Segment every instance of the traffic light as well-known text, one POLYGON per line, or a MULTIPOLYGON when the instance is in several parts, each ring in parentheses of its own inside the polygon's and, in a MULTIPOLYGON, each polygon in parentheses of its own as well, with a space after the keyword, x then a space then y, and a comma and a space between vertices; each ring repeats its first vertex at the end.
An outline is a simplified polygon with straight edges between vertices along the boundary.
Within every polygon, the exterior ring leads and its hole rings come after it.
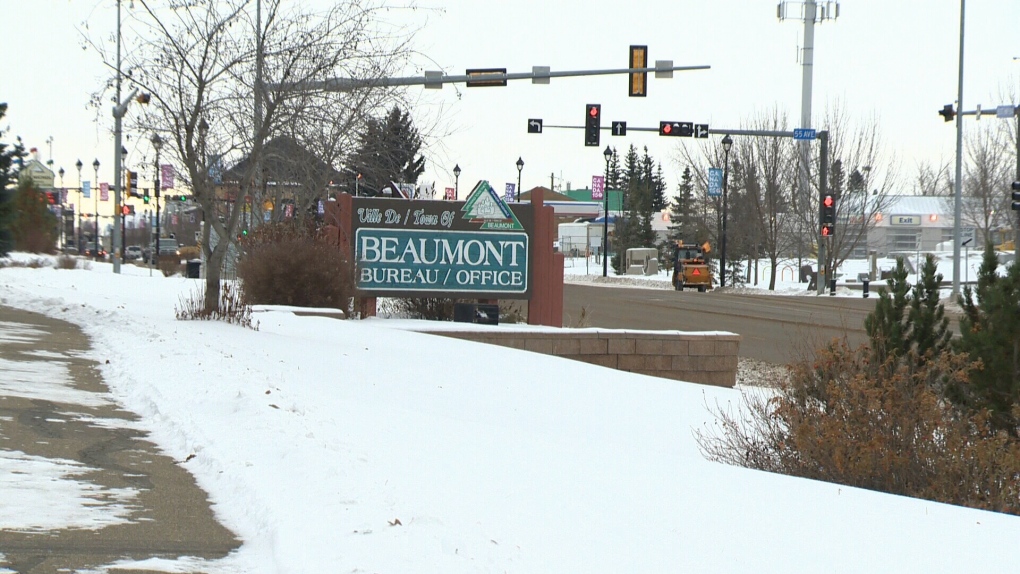
POLYGON ((135 214, 135 210, 133 205, 122 205, 121 208, 122 215, 133 215, 135 214))
POLYGON ((149 204, 151 199, 150 192, 148 188, 145 188, 143 196, 143 200, 144 204, 149 204))
POLYGON ((947 104, 939 111, 939 115, 943 116, 945 122, 950 122, 955 118, 956 112, 955 112, 952 104, 947 104))
POLYGON ((600 146, 601 108, 601 104, 586 104, 586 111, 585 138, 585 146, 592 147, 596 147, 600 146))
POLYGON ((185 195, 181 194, 182 195, 176 196, 177 201, 182 202, 182 203, 187 201, 187 197, 185 195))
POLYGON ((135 197, 138 195, 134 192, 137 188, 138 182, 138 176, 137 172, 126 170, 126 195, 129 197, 135 197))
POLYGON ((679 137, 680 135, 679 122, 667 121, 660 121, 659 132, 659 136, 664 136, 679 137))
POLYGON ((1011 193, 1011 209, 1020 211, 1020 181, 1013 181, 1011 185, 1012 192, 1011 193))
POLYGON ((836 206, 834 196, 827 194, 822 199, 821 222, 821 235, 828 238, 834 234, 834 230, 836 206))

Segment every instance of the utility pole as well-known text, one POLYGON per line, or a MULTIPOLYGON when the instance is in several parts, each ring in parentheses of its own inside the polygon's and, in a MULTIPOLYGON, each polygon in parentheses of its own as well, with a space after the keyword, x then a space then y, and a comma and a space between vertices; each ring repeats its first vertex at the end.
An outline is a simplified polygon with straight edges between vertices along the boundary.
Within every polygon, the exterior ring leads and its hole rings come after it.
MULTIPOLYGON (((952 296, 955 301, 960 296, 960 269, 961 245, 962 175, 963 131, 962 114, 958 114, 956 118, 956 145, 954 197, 953 258, 953 278, 952 296)), ((960 31, 959 48, 957 109, 963 110, 963 81, 964 59, 964 30, 965 0, 960 0, 960 31)))

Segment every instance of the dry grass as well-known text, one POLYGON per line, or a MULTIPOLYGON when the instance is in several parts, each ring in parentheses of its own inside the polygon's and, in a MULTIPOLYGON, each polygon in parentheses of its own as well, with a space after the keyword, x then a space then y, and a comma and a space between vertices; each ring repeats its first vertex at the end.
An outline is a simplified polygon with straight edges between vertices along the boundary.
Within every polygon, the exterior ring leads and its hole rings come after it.
POLYGON ((216 309, 210 313, 205 312, 205 299, 204 290, 200 288, 192 292, 190 296, 181 296, 179 306, 175 306, 175 315, 178 320, 218 320, 248 328, 258 331, 258 322, 253 323, 251 316, 251 307, 244 303, 238 291, 227 282, 221 286, 220 299, 216 309))

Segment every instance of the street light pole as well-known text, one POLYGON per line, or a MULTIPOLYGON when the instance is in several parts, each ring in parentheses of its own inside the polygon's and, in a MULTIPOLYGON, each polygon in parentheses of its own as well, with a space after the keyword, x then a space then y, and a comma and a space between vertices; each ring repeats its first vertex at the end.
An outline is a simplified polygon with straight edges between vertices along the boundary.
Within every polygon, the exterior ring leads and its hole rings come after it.
MULTIPOLYGON (((120 225, 119 227, 121 240, 120 243, 120 247, 118 251, 121 261, 124 260, 126 245, 126 236, 125 232, 126 222, 126 216, 123 212, 125 208, 121 207, 118 211, 120 212, 120 225)), ((127 170, 123 169, 126 163, 126 158, 128 154, 126 148, 122 147, 121 150, 121 165, 122 167, 121 174, 123 178, 128 177, 127 170)), ((124 197, 121 206, 127 206, 127 197, 124 197)), ((121 189, 124 189, 123 182, 121 189)))
POLYGON ((76 239, 76 246, 80 256, 81 245, 82 247, 81 238, 81 228, 82 222, 81 215, 83 208, 83 194, 81 172, 83 164, 79 158, 76 162, 75 166, 78 172, 78 176, 79 184, 78 189, 79 199, 77 207, 78 225, 76 239))
POLYGON ((722 231, 720 266, 720 287, 726 287, 726 261, 727 239, 728 191, 728 157, 733 142, 731 137, 727 134, 722 141, 724 152, 723 196, 722 231))
POLYGON ((99 244, 100 240, 99 224, 98 203, 99 186, 98 177, 98 171, 100 163, 97 157, 93 163, 95 175, 95 190, 93 191, 94 205, 94 236, 95 248, 94 255, 98 261, 100 248, 99 244))
POLYGON ((602 251, 603 265, 603 277, 608 277, 608 224, 609 210, 608 212, 609 203, 608 199, 609 195, 609 167, 613 152, 611 148, 608 144, 603 153, 605 161, 605 177, 603 186, 604 216, 602 251))
POLYGON ((459 196, 459 177, 462 171, 457 163, 453 169, 453 172, 455 176, 455 201, 459 196))
POLYGON ((516 197, 516 201, 519 202, 520 195, 521 191, 521 173, 524 166, 524 163, 521 157, 519 157, 516 163, 518 174, 517 190, 516 197))
POLYGON ((59 226, 60 246, 61 253, 66 253, 66 245, 67 237, 65 237, 65 229, 64 198, 66 191, 63 178, 65 173, 64 167, 60 167, 58 172, 60 179, 60 187, 61 187, 59 204, 60 212, 59 226))
POLYGON ((160 237, 160 198, 162 185, 159 166, 159 156, 163 143, 158 133, 154 133, 151 138, 151 142, 155 151, 155 158, 154 193, 156 204, 156 237, 155 246, 153 246, 150 238, 150 250, 149 265, 153 263, 158 255, 158 241, 160 237))

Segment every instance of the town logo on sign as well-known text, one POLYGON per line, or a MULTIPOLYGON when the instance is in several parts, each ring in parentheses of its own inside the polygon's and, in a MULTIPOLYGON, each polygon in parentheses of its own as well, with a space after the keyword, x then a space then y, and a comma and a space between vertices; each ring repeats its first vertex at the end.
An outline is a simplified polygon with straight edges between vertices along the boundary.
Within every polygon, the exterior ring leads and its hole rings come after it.
POLYGON ((479 229, 490 230, 524 230, 522 226, 507 204, 500 198, 487 181, 482 180, 475 187, 467 198, 462 210, 464 213, 463 218, 475 223, 481 223, 479 229))

